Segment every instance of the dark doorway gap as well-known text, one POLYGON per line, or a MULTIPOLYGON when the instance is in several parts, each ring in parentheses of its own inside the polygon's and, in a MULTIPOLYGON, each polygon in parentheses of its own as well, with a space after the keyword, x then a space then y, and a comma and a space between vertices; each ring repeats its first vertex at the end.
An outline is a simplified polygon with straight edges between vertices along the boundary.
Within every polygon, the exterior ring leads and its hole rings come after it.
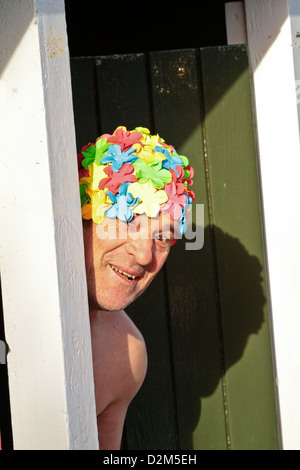
POLYGON ((202 3, 172 4, 165 2, 152 2, 149 7, 124 4, 114 4, 113 6, 92 0, 85 0, 83 9, 81 2, 74 2, 74 0, 65 0, 69 47, 71 57, 109 55, 163 50, 182 49, 195 47, 218 46, 227 45, 225 18, 225 0, 211 0, 202 3))

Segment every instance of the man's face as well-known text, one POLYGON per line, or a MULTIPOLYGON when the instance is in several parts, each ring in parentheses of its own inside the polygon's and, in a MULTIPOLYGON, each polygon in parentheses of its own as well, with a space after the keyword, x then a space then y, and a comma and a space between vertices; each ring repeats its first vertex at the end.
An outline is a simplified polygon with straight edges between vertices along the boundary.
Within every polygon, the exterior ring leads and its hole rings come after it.
POLYGON ((138 215, 128 224, 121 222, 117 219, 107 219, 104 224, 95 225, 92 221, 84 230, 85 257, 90 308, 114 311, 123 309, 138 297, 145 290, 166 261, 172 243, 174 239, 174 227, 173 222, 168 215, 160 214, 158 218, 150 219, 145 215, 138 215))

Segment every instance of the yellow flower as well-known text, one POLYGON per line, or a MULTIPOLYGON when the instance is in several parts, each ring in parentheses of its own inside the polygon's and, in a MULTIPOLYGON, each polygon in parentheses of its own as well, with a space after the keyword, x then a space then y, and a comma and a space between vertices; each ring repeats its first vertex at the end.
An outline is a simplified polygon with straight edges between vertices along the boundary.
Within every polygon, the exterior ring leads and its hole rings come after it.
POLYGON ((137 127, 133 130, 140 132, 144 137, 145 133, 146 135, 149 134, 150 136, 150 130, 148 128, 144 127, 137 127))
POLYGON ((156 152, 152 146, 148 145, 146 145, 142 146, 141 144, 137 143, 132 146, 136 148, 136 153, 140 159, 144 160, 148 163, 155 160, 158 160, 162 162, 166 157, 160 152, 156 152))
POLYGON ((87 190, 88 195, 90 196, 91 202, 90 204, 85 204, 82 208, 82 217, 87 220, 92 219, 97 225, 104 220, 105 216, 105 211, 109 208, 112 203, 109 198, 106 194, 104 190, 96 190, 98 191, 87 190))
POLYGON ((149 217, 156 217, 160 210, 160 206, 168 200, 168 196, 164 190, 156 190, 149 179, 146 183, 142 184, 138 183, 134 183, 130 185, 128 189, 128 193, 131 193, 134 198, 139 197, 140 203, 132 210, 137 214, 141 214, 145 213, 149 217))
POLYGON ((103 178, 107 178, 107 174, 104 171, 107 165, 102 165, 98 166, 94 162, 90 164, 88 168, 90 177, 82 177, 79 181, 80 184, 86 184, 88 185, 90 190, 94 191, 98 190, 99 184, 99 183, 103 178))
POLYGON ((153 147, 153 148, 159 145, 160 145, 160 138, 158 134, 156 135, 150 135, 144 136, 144 139, 142 141, 144 144, 145 145, 153 147))

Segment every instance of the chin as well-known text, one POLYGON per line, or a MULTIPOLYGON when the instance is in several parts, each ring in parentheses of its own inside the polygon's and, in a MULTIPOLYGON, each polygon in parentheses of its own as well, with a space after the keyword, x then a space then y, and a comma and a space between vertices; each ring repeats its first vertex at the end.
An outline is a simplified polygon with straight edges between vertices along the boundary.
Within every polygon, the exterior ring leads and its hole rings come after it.
POLYGON ((101 310, 108 311, 116 311, 123 310, 135 300, 135 297, 134 299, 126 300, 110 299, 104 300, 102 299, 97 302, 98 306, 101 310))

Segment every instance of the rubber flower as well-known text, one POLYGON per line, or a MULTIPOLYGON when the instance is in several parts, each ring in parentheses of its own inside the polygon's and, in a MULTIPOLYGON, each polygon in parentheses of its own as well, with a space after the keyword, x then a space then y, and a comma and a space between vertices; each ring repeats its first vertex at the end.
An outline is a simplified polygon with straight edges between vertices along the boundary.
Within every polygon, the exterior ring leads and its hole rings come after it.
POLYGON ((115 131, 113 135, 107 134, 105 134, 100 137, 105 137, 107 138, 107 142, 115 144, 118 144, 123 152, 130 148, 131 147, 136 143, 143 137, 141 133, 137 131, 127 131, 127 128, 123 126, 119 126, 115 131))
POLYGON ((146 135, 150 135, 150 130, 148 128, 142 127, 136 127, 135 130, 136 131, 140 132, 142 134, 142 138, 146 135))
POLYGON ((97 224, 102 222, 106 217, 119 219, 125 222, 129 222, 135 214, 145 214, 149 217, 156 217, 160 211, 170 214, 173 219, 179 220, 181 234, 185 231, 187 225, 186 220, 187 211, 195 196, 189 187, 193 184, 192 178, 194 173, 187 157, 178 154, 174 147, 168 144, 158 135, 151 135, 149 129, 144 127, 138 127, 131 131, 121 125, 111 134, 104 134, 93 143, 84 146, 78 156, 78 162, 82 218, 91 219, 97 224))
POLYGON ((149 145, 144 145, 140 142, 136 144, 134 144, 135 149, 136 147, 136 152, 139 158, 147 162, 148 163, 155 160, 162 161, 166 158, 164 154, 155 150, 153 146, 149 145))
MULTIPOLYGON (((82 166, 82 162, 84 158, 82 154, 80 153, 77 154, 78 171, 79 175, 79 179, 85 176, 89 176, 89 173, 87 169, 86 169, 82 166)), ((88 147, 87 145, 86 147, 88 147)))
POLYGON ((148 145, 152 147, 153 148, 158 145, 160 145, 164 143, 164 141, 158 134, 156 135, 151 135, 149 129, 145 128, 138 128, 134 129, 142 134, 142 138, 140 140, 143 145, 148 145))
POLYGON ((186 192, 187 196, 191 198, 192 202, 195 200, 195 195, 194 191, 190 190, 191 189, 186 188, 186 192))
POLYGON ((187 227, 187 219, 186 212, 188 212, 192 203, 192 198, 184 194, 184 195, 186 198, 186 204, 182 209, 179 221, 179 229, 182 236, 186 231, 187 227))
POLYGON ((111 145, 106 154, 103 158, 102 156, 101 164, 113 163, 111 164, 113 171, 118 172, 123 164, 126 163, 131 163, 137 160, 138 160, 138 156, 132 153, 135 152, 135 148, 131 148, 124 152, 123 153, 120 146, 115 144, 116 145, 111 145))
POLYGON ((193 184, 193 180, 192 179, 194 175, 194 171, 192 167, 189 164, 187 167, 183 169, 182 167, 177 166, 178 174, 178 179, 179 181, 184 183, 186 186, 189 185, 191 186, 193 184))
POLYGON ((94 161, 96 150, 96 148, 94 144, 89 144, 85 146, 84 146, 81 153, 83 158, 82 159, 81 166, 82 164, 83 168, 87 170, 90 163, 91 163, 94 161))
POLYGON ((137 178, 139 179, 139 183, 143 184, 147 181, 150 180, 155 188, 161 189, 172 180, 172 174, 168 170, 162 169, 162 162, 155 160, 148 163, 143 160, 138 160, 133 164, 136 174, 137 178))
POLYGON ((170 213, 174 220, 178 220, 181 216, 182 208, 186 205, 187 201, 186 196, 184 193, 185 187, 182 183, 177 184, 172 180, 171 183, 165 186, 164 189, 168 197, 168 201, 161 206, 161 211, 165 213, 170 213))
POLYGON ((93 161, 89 166, 88 168, 89 172, 89 176, 82 177, 79 181, 80 184, 87 184, 92 191, 99 189, 99 181, 106 177, 106 173, 105 172, 106 166, 101 165, 101 166, 96 165, 93 161))
POLYGON ((90 203, 90 198, 88 194, 87 193, 88 185, 86 184, 80 184, 80 193, 81 203, 81 207, 90 203))
POLYGON ((135 130, 140 132, 143 134, 143 138, 141 139, 141 143, 142 141, 144 145, 149 145, 153 147, 153 148, 158 145, 168 148, 171 154, 175 151, 174 147, 172 145, 165 143, 165 140, 158 135, 154 136, 151 135, 149 130, 150 129, 141 127, 136 127, 135 130))
POLYGON ((143 145, 140 143, 136 143, 138 144, 134 144, 135 150, 136 148, 136 153, 140 159, 144 160, 148 163, 154 160, 158 160, 161 161, 165 159, 165 157, 162 153, 156 152, 152 146, 148 145, 143 145))
POLYGON ((118 173, 114 171, 111 166, 105 167, 104 172, 107 176, 100 181, 99 185, 99 189, 109 188, 107 189, 114 194, 117 193, 122 183, 127 182, 132 183, 137 181, 134 171, 133 165, 129 163, 124 163, 118 173))
POLYGON ((112 144, 108 143, 106 138, 98 138, 96 142, 96 144, 88 144, 90 145, 84 147, 82 151, 82 156, 83 154, 84 158, 82 161, 82 166, 86 169, 88 169, 89 165, 93 162, 95 162, 95 164, 99 165, 103 156, 111 145, 112 144))
POLYGON ((187 157, 183 155, 179 155, 175 150, 173 154, 172 153, 172 158, 176 158, 175 157, 179 158, 182 162, 181 166, 186 167, 189 165, 189 161, 187 157))
POLYGON ((158 190, 153 186, 151 181, 149 179, 146 183, 140 184, 139 182, 131 184, 128 190, 135 198, 139 198, 139 203, 134 209, 135 214, 141 214, 145 213, 149 217, 156 217, 160 210, 162 204, 168 200, 168 196, 164 190, 158 190))
POLYGON ((81 212, 83 218, 88 220, 91 219, 97 224, 101 223, 105 217, 105 211, 111 206, 111 202, 108 198, 107 194, 103 190, 99 190, 95 191, 87 190, 87 192, 90 198, 91 203, 83 205, 81 212))
POLYGON ((124 183, 120 186, 118 194, 114 194, 108 191, 108 195, 113 204, 112 204, 110 208, 105 211, 105 215, 109 218, 117 218, 124 222, 129 222, 133 218, 134 214, 132 208, 137 204, 139 199, 133 197, 131 193, 128 192, 128 188, 132 183, 124 183))
POLYGON ((173 169, 176 173, 179 178, 179 174, 176 165, 183 166, 183 161, 179 156, 175 155, 176 156, 171 156, 167 148, 163 148, 159 146, 157 146, 153 149, 158 153, 162 153, 163 154, 165 158, 162 162, 162 168, 163 168, 168 170, 173 169))
POLYGON ((182 236, 186 231, 187 227, 187 221, 184 208, 182 208, 182 210, 179 222, 179 230, 182 236))

